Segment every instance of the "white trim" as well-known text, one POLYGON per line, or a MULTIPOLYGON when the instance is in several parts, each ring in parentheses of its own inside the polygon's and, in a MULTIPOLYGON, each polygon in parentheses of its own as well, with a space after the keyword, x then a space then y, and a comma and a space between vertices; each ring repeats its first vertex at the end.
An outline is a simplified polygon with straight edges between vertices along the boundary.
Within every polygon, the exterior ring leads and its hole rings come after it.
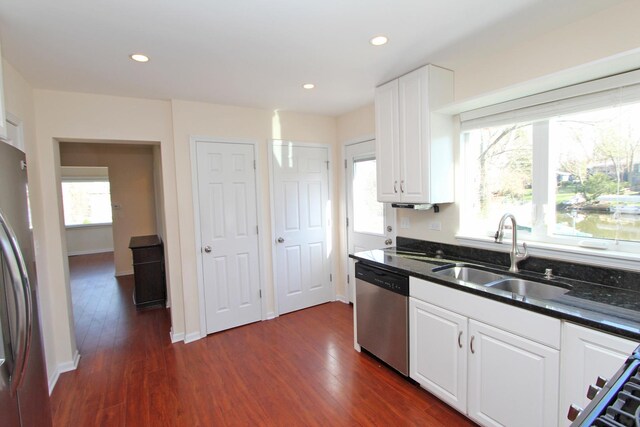
POLYGON ((203 337, 200 332, 201 331, 197 331, 185 335, 184 339, 184 343, 187 344, 201 339, 206 337, 206 333, 203 337))
POLYGON ((114 223, 110 222, 108 223, 97 223, 81 224, 77 224, 65 225, 65 229, 73 229, 94 228, 101 228, 112 227, 114 223))
POLYGON ((346 304, 350 304, 349 299, 344 296, 340 295, 336 297, 336 301, 346 304))
POLYGON ((331 144, 308 142, 298 142, 293 140, 283 139, 270 139, 268 146, 268 155, 270 195, 271 238, 272 260, 272 275, 274 287, 274 312, 276 316, 279 316, 277 268, 276 243, 275 215, 274 184, 274 178, 273 151, 275 146, 290 144, 294 146, 307 147, 323 148, 327 149, 327 157, 329 164, 327 173, 328 199, 331 204, 330 216, 328 219, 327 229, 331 236, 331 249, 329 263, 330 273, 333 280, 329 282, 333 300, 336 298, 336 285, 337 275, 335 269, 336 266, 334 260, 337 249, 336 247, 337 243, 333 237, 333 229, 334 223, 333 216, 335 209, 334 203, 335 203, 332 174, 334 170, 333 152, 331 144))
POLYGON ((69 361, 58 364, 52 375, 49 378, 48 383, 48 387, 49 395, 51 395, 59 378, 62 373, 69 372, 77 369, 81 356, 79 352, 76 350, 71 361, 69 361))
POLYGON ((598 79, 638 69, 640 62, 640 48, 631 50, 566 69, 550 74, 476 96, 472 98, 456 101, 437 110, 436 113, 453 115, 525 97, 571 86, 576 84, 598 79))
MULTIPOLYGON (((581 111, 588 108, 583 105, 612 105, 620 95, 615 90, 622 87, 628 87, 631 94, 626 96, 636 97, 638 90, 637 85, 640 80, 640 70, 637 70, 600 79, 578 84, 501 103, 461 113, 460 118, 461 122, 471 122, 491 116, 498 117, 515 115, 520 116, 540 118, 551 117, 561 106, 554 104, 561 101, 564 105, 570 102, 573 107, 568 112, 561 112, 561 114, 567 114, 573 111, 581 111)), ((516 122, 521 120, 507 118, 506 122, 516 122)), ((463 130, 473 127, 473 125, 463 126, 463 130)))
MULTIPOLYGON (((578 247, 571 247, 546 243, 537 242, 524 239, 517 239, 521 242, 526 241, 529 255, 571 262, 585 263, 595 267, 604 267, 636 271, 640 271, 640 255, 622 252, 618 252, 609 250, 597 250, 578 247)), ((477 248, 509 253, 510 245, 506 240, 503 244, 496 244, 492 238, 485 238, 469 236, 456 235, 456 240, 462 245, 477 248)))
POLYGON ((368 135, 360 136, 362 137, 353 138, 344 142, 343 145, 344 147, 370 141, 375 141, 375 134, 366 134, 368 135))
POLYGON ((276 318, 279 317, 274 311, 269 311, 271 312, 266 313, 265 320, 271 320, 276 318))
POLYGON ((173 330, 173 328, 170 328, 170 339, 172 344, 174 344, 181 341, 184 341, 185 335, 183 332, 178 333, 174 333, 173 330))
MULTIPOLYGON (((264 264, 263 241, 266 230, 261 207, 262 191, 258 179, 262 170, 260 162, 258 141, 235 138, 222 138, 198 136, 190 136, 190 155, 192 178, 191 182, 192 186, 194 218, 195 244, 198 288, 200 323, 199 338, 204 338, 207 334, 206 312, 204 284, 204 277, 201 252, 202 242, 200 231, 200 209, 197 160, 197 146, 199 142, 216 144, 216 143, 252 145, 253 149, 255 164, 254 182, 256 191, 256 203, 258 232, 259 288, 262 292, 261 305, 261 320, 267 320, 266 290, 263 284, 267 282, 264 264)), ((186 334, 184 339, 185 343, 193 341, 192 336, 196 333, 186 334)))
POLYGON ((74 256, 85 255, 102 253, 113 252, 114 248, 112 247, 110 248, 105 248, 93 249, 78 251, 74 251, 68 252, 67 256, 74 256))

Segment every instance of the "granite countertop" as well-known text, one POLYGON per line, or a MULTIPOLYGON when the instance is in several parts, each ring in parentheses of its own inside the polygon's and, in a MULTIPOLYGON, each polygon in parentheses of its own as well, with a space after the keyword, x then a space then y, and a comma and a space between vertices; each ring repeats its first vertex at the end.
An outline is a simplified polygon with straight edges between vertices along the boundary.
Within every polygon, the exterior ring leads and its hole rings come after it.
POLYGON ((420 278, 439 284, 554 317, 567 320, 604 331, 624 336, 633 340, 640 341, 640 292, 561 277, 554 277, 551 281, 545 280, 543 274, 525 271, 518 273, 509 273, 506 268, 492 264, 458 258, 454 259, 439 259, 420 252, 414 252, 399 248, 384 249, 360 252, 349 256, 366 264, 383 268, 387 270, 420 278), (476 265, 482 268, 526 279, 534 280, 571 288, 566 294, 548 300, 525 297, 509 292, 434 274, 433 268, 457 262, 463 262, 476 265))

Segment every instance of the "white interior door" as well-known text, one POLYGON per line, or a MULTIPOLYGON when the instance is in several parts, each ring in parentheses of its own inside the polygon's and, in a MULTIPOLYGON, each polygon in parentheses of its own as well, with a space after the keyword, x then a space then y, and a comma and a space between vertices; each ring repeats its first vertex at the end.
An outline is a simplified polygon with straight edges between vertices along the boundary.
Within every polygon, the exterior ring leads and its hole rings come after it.
MULTIPOLYGON (((348 253, 352 253, 380 248, 393 245, 395 241, 395 212, 391 204, 377 202, 377 195, 375 142, 372 140, 346 146, 346 176, 348 253)), ((355 264, 354 259, 348 258, 349 272, 348 291, 349 301, 354 302, 355 264)))
POLYGON ((276 280, 279 314, 286 313, 330 301, 334 298, 330 280, 330 261, 331 249, 328 244, 328 238, 330 215, 328 171, 329 165, 328 147, 296 145, 279 141, 273 143, 273 186, 276 280))
POLYGON ((207 334, 261 320, 259 265, 254 147, 248 144, 198 142, 196 147, 200 216, 201 250, 204 285, 206 324, 207 334))

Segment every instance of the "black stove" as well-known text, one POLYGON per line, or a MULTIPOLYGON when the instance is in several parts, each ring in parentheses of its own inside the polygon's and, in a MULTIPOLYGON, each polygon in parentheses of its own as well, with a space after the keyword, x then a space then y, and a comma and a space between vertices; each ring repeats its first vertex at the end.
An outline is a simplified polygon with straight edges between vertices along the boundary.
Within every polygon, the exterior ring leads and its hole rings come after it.
POLYGON ((589 391, 599 390, 593 399, 585 409, 581 411, 573 423, 572 427, 594 426, 599 427, 640 427, 640 347, 638 347, 611 379, 599 388, 592 386, 589 391))

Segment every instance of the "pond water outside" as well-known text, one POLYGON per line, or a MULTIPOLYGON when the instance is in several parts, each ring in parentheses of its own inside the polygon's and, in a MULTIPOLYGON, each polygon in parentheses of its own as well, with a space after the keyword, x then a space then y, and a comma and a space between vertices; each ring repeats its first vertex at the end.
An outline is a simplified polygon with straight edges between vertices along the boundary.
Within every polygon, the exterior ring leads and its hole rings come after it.
POLYGON ((572 209, 556 211, 556 222, 557 226, 556 233, 560 235, 583 236, 579 233, 585 233, 584 237, 590 237, 631 241, 640 241, 640 215, 634 214, 627 214, 608 212, 591 212, 572 209))

